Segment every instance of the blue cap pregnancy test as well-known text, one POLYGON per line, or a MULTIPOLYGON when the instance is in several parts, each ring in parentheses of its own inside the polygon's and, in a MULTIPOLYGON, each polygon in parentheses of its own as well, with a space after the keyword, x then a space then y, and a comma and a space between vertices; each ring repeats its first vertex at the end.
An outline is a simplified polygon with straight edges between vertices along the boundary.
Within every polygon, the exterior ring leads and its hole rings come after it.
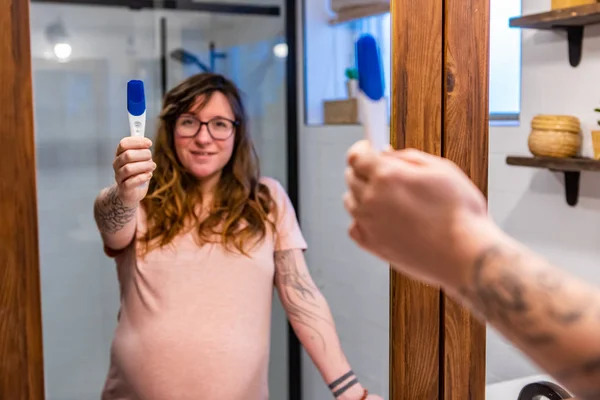
POLYGON ((387 102, 384 96, 384 84, 383 71, 380 53, 376 40, 372 35, 364 34, 356 41, 356 63, 358 71, 358 83, 359 89, 357 94, 359 111, 360 118, 364 128, 366 137, 370 142, 373 148, 378 151, 386 150, 389 146, 389 129, 387 125, 387 102))
POLYGON ((130 80, 127 85, 127 107, 129 122, 131 136, 139 136, 143 137, 145 135, 146 113, 146 107, 144 85, 142 81, 138 80, 130 80))

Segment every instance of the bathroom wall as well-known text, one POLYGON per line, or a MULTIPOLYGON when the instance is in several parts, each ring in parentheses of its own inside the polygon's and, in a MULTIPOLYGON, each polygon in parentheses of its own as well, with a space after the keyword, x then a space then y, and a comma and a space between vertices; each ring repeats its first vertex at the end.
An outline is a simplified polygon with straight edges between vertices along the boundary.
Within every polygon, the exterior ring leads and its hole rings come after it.
MULTIPOLYGON (((596 117, 592 110, 600 104, 600 79, 597 73, 600 67, 600 26, 586 28, 582 62, 577 68, 572 68, 568 62, 566 34, 561 32, 522 30, 522 95, 521 124, 517 127, 492 127, 490 131, 489 198, 490 212, 496 222, 510 235, 545 256, 552 262, 593 283, 600 284, 600 270, 598 262, 600 255, 600 174, 582 172, 579 204, 573 208, 565 204, 564 177, 560 174, 538 169, 508 166, 505 162, 506 155, 530 155, 527 146, 530 120, 538 113, 570 114, 581 118, 585 139, 583 155, 591 155, 590 130, 595 128, 596 117)), ((509 344, 489 328, 487 348, 487 384, 517 379, 538 374, 539 370, 509 344)), ((550 10, 550 0, 523 0, 523 15, 550 10)))
MULTIPOLYGON (((92 215, 93 201, 99 190, 114 181, 111 165, 117 143, 128 131, 125 103, 126 81, 137 77, 145 81, 149 117, 146 135, 154 136, 156 116, 160 108, 159 43, 159 18, 167 16, 167 46, 169 50, 182 47, 192 51, 207 49, 209 40, 214 39, 220 49, 228 52, 228 59, 217 64, 220 70, 232 75, 253 102, 248 106, 258 150, 263 159, 263 172, 285 182, 285 73, 283 60, 267 57, 283 28, 282 17, 226 17, 205 13, 134 11, 121 8, 58 5, 33 3, 31 7, 31 38, 33 70, 41 265, 44 353, 47 400, 97 400, 107 372, 110 344, 115 326, 119 300, 118 289, 113 262, 104 255, 92 215), (64 23, 73 52, 68 62, 61 62, 54 57, 46 32, 48 25, 60 19, 64 23)), ((284 399, 287 395, 287 327, 281 306, 274 302, 271 390, 273 398, 284 399)), ((169 87, 195 71, 168 59, 169 87)))
MULTIPOLYGON (((300 206, 302 228, 308 243, 307 261, 314 279, 329 302, 343 347, 353 369, 363 384, 372 392, 388 398, 389 368, 389 270, 387 264, 371 256, 356 246, 347 233, 350 220, 343 207, 342 196, 346 189, 343 176, 345 167, 345 155, 348 148, 363 135, 362 129, 354 126, 332 127, 303 127, 300 148, 302 160, 300 206)), ((306 354, 303 359, 303 391, 305 400, 326 398, 331 395, 318 372, 306 354)))
MULTIPOLYGON (((581 196, 577 207, 569 207, 564 200, 564 177, 545 170, 507 166, 505 160, 507 155, 528 155, 527 140, 530 118, 539 113, 571 114, 580 117, 585 135, 583 155, 591 155, 589 131, 595 128, 596 118, 592 109, 600 104, 600 81, 596 72, 600 66, 600 26, 586 28, 582 62, 576 69, 568 64, 566 33, 523 30, 521 122, 519 126, 490 126, 489 203, 491 216, 510 235, 544 255, 552 262, 589 281, 600 284, 600 271, 597 267, 600 249, 600 174, 582 173, 581 196)), ((348 240, 346 234, 348 219, 342 208, 344 155, 348 147, 362 136, 361 128, 354 126, 303 126, 301 130, 302 186, 301 191, 301 212, 303 227, 309 243, 308 260, 319 284, 331 302, 344 346, 356 371, 374 390, 387 395, 388 381, 388 294, 387 270, 385 264, 366 255, 348 240), (362 283, 360 299, 353 290, 359 279, 362 283), (334 244, 342 256, 336 256, 332 251, 334 244), (353 303, 352 309, 342 306, 353 303)), ((501 394, 515 389, 509 383, 504 386, 498 383, 515 380, 520 384, 546 376, 517 350, 490 328, 488 332, 487 357, 488 398, 506 398, 501 394)), ((326 3, 321 0, 306 0, 304 40, 312 41, 313 60, 323 59, 335 49, 336 38, 325 22, 329 17, 326 3)), ((307 357, 304 368, 305 399, 325 397, 326 390, 307 357)), ((550 0, 523 0, 523 15, 550 10, 550 0)), ((321 87, 323 93, 336 93, 330 82, 324 81, 321 87)), ((299 49, 300 62, 304 72, 304 53, 299 49)), ((301 107, 305 106, 301 91, 301 107)))
MULTIPOLYGON (((343 347, 355 372, 363 384, 372 392, 388 398, 389 362, 389 272, 387 264, 371 256, 356 246, 348 237, 347 230, 350 221, 343 207, 342 196, 346 189, 344 180, 345 158, 346 152, 353 143, 364 136, 361 126, 305 126, 304 121, 304 84, 306 61, 314 63, 309 70, 324 69, 327 73, 310 79, 316 101, 309 101, 309 105, 318 111, 320 106, 319 98, 334 96, 342 91, 334 86, 335 80, 330 77, 342 73, 346 66, 343 39, 326 23, 331 16, 328 9, 328 3, 322 0, 304 0, 305 15, 304 30, 302 24, 303 7, 299 4, 299 46, 298 53, 300 77, 299 87, 300 127, 300 165, 301 169, 300 202, 301 224, 308 243, 307 260, 315 281, 329 301, 343 347), (303 40, 311 41, 310 54, 306 59, 303 50, 303 40), (337 66, 338 59, 344 62, 337 66)), ((303 358, 303 398, 307 400, 331 398, 331 394, 306 353, 303 358)))

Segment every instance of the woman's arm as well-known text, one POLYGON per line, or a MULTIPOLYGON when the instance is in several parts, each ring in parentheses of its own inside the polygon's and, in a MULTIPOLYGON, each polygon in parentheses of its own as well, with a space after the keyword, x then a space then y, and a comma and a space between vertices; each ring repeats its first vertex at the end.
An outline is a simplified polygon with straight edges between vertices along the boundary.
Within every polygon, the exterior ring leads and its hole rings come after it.
POLYGON ((350 191, 345 195, 345 206, 353 218, 349 234, 359 245, 392 264, 397 271, 430 284, 441 285, 445 291, 464 300, 471 308, 486 319, 539 365, 577 395, 580 400, 600 400, 600 290, 554 266, 505 234, 489 217, 484 196, 458 166, 448 160, 412 149, 380 153, 375 153, 367 141, 361 141, 350 149, 346 177, 350 191))
MULTIPOLYGON (((300 341, 317 367, 335 397, 341 400, 360 400, 365 392, 353 372, 343 352, 329 307, 324 297, 314 283, 307 267, 302 250, 298 249, 279 251, 275 252, 275 282, 281 301, 293 328, 300 341)), ((379 399, 379 397, 371 396, 368 399, 379 399)))
POLYGON ((136 227, 138 202, 132 205, 125 204, 119 195, 119 190, 116 184, 104 189, 103 189, 97 197, 94 204, 94 217, 105 246, 113 250, 120 250, 128 246, 134 238, 136 227))
POLYGON ((113 250, 122 250, 132 242, 136 232, 136 216, 140 201, 145 197, 151 177, 156 165, 152 160, 152 155, 149 149, 152 143, 149 139, 141 137, 125 137, 120 142, 117 149, 113 167, 115 174, 115 184, 102 190, 96 199, 94 205, 94 217, 106 248, 113 250))

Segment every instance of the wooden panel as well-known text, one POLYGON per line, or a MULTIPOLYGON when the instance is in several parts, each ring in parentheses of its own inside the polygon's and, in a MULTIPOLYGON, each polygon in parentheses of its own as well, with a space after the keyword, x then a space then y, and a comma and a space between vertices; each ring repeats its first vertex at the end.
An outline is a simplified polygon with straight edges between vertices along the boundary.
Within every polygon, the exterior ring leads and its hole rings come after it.
MULTIPOLYGON (((436 0, 394 0, 391 7, 392 29, 392 94, 391 143, 396 148, 413 147, 440 156, 442 97, 442 34, 443 2, 436 0)), ((418 283, 400 274, 391 272, 390 319, 390 400, 435 400, 439 398, 439 375, 440 295, 439 290, 418 283)))
POLYGON ((44 399, 38 245, 33 119, 29 23, 29 0, 1 0, 0 5, 0 113, 0 317, 0 399, 21 400, 39 400, 44 399))
POLYGON ((511 18, 509 22, 509 27, 518 27, 540 29, 553 29, 558 27, 573 26, 582 26, 596 24, 600 23, 600 3, 592 4, 551 11, 525 16, 511 18))
MULTIPOLYGON (((458 164, 483 192, 487 194, 488 146, 488 74, 489 52, 489 0, 445 0, 444 58, 446 90, 444 110, 443 156, 458 164)), ((471 316, 471 314, 443 294, 442 305, 443 325, 443 400, 485 399, 485 326, 471 316)))

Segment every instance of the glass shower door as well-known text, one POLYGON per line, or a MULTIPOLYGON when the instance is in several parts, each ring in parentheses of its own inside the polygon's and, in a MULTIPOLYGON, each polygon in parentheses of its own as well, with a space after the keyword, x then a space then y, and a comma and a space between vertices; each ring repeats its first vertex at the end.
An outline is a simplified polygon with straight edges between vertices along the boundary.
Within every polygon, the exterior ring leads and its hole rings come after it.
POLYGON ((45 383, 47 400, 98 400, 108 369, 111 342, 116 324, 119 305, 119 290, 113 261, 104 255, 92 212, 94 200, 100 189, 114 183, 112 168, 115 150, 120 138, 129 134, 126 107, 126 82, 133 78, 145 79, 148 99, 149 130, 153 129, 153 120, 160 104, 159 65, 155 18, 152 10, 132 11, 126 8, 51 4, 32 2, 31 7, 31 36, 39 230, 45 383))

